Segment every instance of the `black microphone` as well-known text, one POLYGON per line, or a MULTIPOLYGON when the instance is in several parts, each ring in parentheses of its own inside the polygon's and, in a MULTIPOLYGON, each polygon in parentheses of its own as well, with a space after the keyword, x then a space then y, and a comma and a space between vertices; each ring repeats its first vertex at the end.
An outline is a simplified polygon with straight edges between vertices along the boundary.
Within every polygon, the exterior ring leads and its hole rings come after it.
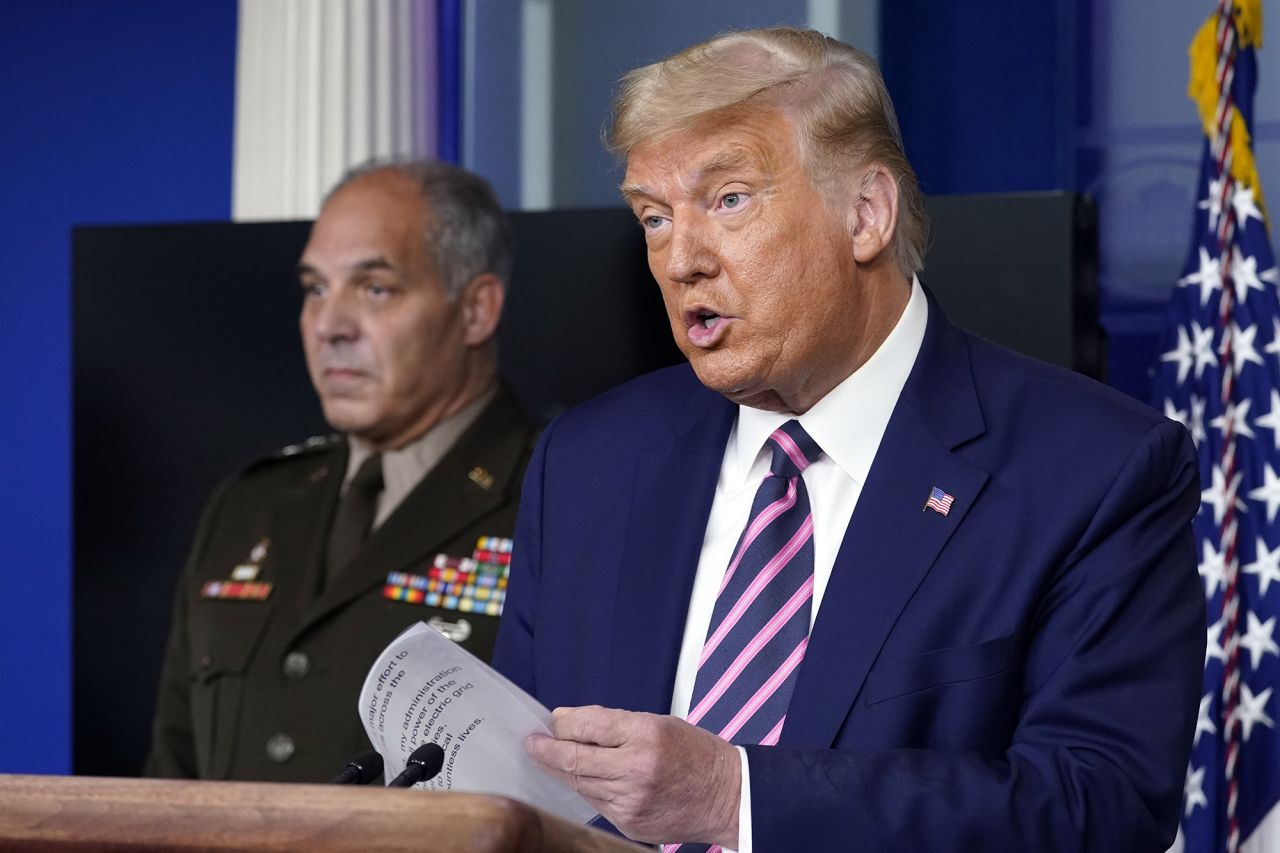
POLYGON ((340 773, 331 780, 331 784, 353 784, 362 785, 367 784, 383 773, 383 758, 377 751, 369 750, 354 756, 340 773))
POLYGON ((392 788, 408 788, 419 782, 426 781, 432 778, 440 772, 444 762, 444 751, 438 744, 431 742, 418 747, 408 756, 406 769, 387 785, 392 788))

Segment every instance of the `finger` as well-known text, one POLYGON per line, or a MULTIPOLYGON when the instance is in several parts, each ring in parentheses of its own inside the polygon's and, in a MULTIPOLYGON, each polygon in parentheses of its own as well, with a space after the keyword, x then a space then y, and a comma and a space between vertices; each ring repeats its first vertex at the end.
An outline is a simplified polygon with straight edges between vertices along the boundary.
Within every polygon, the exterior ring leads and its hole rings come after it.
POLYGON ((617 761, 612 748, 603 747, 550 737, 536 732, 525 739, 525 751, 544 769, 578 777, 612 779, 618 776, 617 761))
POLYGON ((542 772, 584 797, 599 811, 602 804, 610 803, 621 794, 626 792, 619 787, 620 783, 614 780, 574 775, 550 766, 536 764, 542 772))
POLYGON ((627 792, 618 789, 618 783, 614 781, 584 777, 574 777, 578 783, 575 789, 579 794, 590 802, 597 811, 603 811, 611 806, 615 799, 627 792))
POLYGON ((583 706, 574 708, 558 708, 553 711, 551 729, 556 738, 607 747, 621 746, 626 743, 634 727, 634 713, 595 706, 583 706))
POLYGON ((579 778, 573 775, 557 769, 549 765, 544 764, 534 759, 535 765, 540 771, 575 791, 579 791, 579 778))

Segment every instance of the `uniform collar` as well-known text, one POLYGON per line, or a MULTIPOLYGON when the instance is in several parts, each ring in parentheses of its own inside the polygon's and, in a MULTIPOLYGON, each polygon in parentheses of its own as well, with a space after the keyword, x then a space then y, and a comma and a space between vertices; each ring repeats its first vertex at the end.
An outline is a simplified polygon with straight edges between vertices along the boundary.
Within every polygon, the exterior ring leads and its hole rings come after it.
MULTIPOLYGON (((443 457, 495 396, 497 389, 496 385, 453 415, 435 425, 422 435, 400 448, 383 452, 384 496, 379 506, 394 508, 443 457)), ((343 485, 344 489, 361 464, 372 452, 367 445, 354 437, 348 436, 350 450, 343 485)))

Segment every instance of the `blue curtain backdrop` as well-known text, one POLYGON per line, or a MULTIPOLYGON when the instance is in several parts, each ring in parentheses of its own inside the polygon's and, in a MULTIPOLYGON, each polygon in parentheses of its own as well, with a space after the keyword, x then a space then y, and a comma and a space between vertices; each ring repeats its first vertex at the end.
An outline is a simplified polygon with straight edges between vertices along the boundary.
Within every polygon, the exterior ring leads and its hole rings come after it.
POLYGON ((1020 2, 958 3, 947 0, 896 0, 881 4, 881 66, 900 119, 907 153, 927 194, 1067 189, 1075 187, 1073 166, 1077 95, 1076 38, 1089 4, 1055 0, 1033 3, 1020 2))
POLYGON ((439 136, 437 151, 440 159, 457 164, 461 162, 461 42, 463 26, 460 0, 438 0, 437 15, 438 82, 437 109, 439 136))
MULTIPOLYGON (((5 279, 0 300, 0 396, 4 401, 0 429, 0 674, 0 772, 66 772, 70 766, 70 230, 73 224, 228 219, 230 210, 236 21, 236 0, 176 3, 165 0, 133 0, 129 3, 55 1, 0 4, 0 110, 5 126, 0 145, 6 187, 0 195, 0 249, 5 279)), ((199 453, 200 436, 192 436, 192 453, 199 453)))

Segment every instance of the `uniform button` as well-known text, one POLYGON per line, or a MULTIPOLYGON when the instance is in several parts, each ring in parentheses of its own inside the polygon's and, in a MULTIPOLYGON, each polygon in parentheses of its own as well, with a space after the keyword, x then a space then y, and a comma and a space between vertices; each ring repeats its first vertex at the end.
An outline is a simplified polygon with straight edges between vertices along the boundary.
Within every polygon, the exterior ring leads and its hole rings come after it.
POLYGON ((205 655, 200 658, 199 665, 202 670, 209 670, 212 666, 212 660, 210 656, 205 655))
POLYGON ((308 655, 299 651, 294 651, 287 654, 283 662, 283 671, 286 677, 296 679, 300 679, 304 677, 309 673, 310 667, 310 660, 308 655))
POLYGON ((292 738, 286 734, 280 733, 270 737, 266 744, 266 753, 272 761, 282 764, 288 761, 293 756, 296 747, 292 738))

